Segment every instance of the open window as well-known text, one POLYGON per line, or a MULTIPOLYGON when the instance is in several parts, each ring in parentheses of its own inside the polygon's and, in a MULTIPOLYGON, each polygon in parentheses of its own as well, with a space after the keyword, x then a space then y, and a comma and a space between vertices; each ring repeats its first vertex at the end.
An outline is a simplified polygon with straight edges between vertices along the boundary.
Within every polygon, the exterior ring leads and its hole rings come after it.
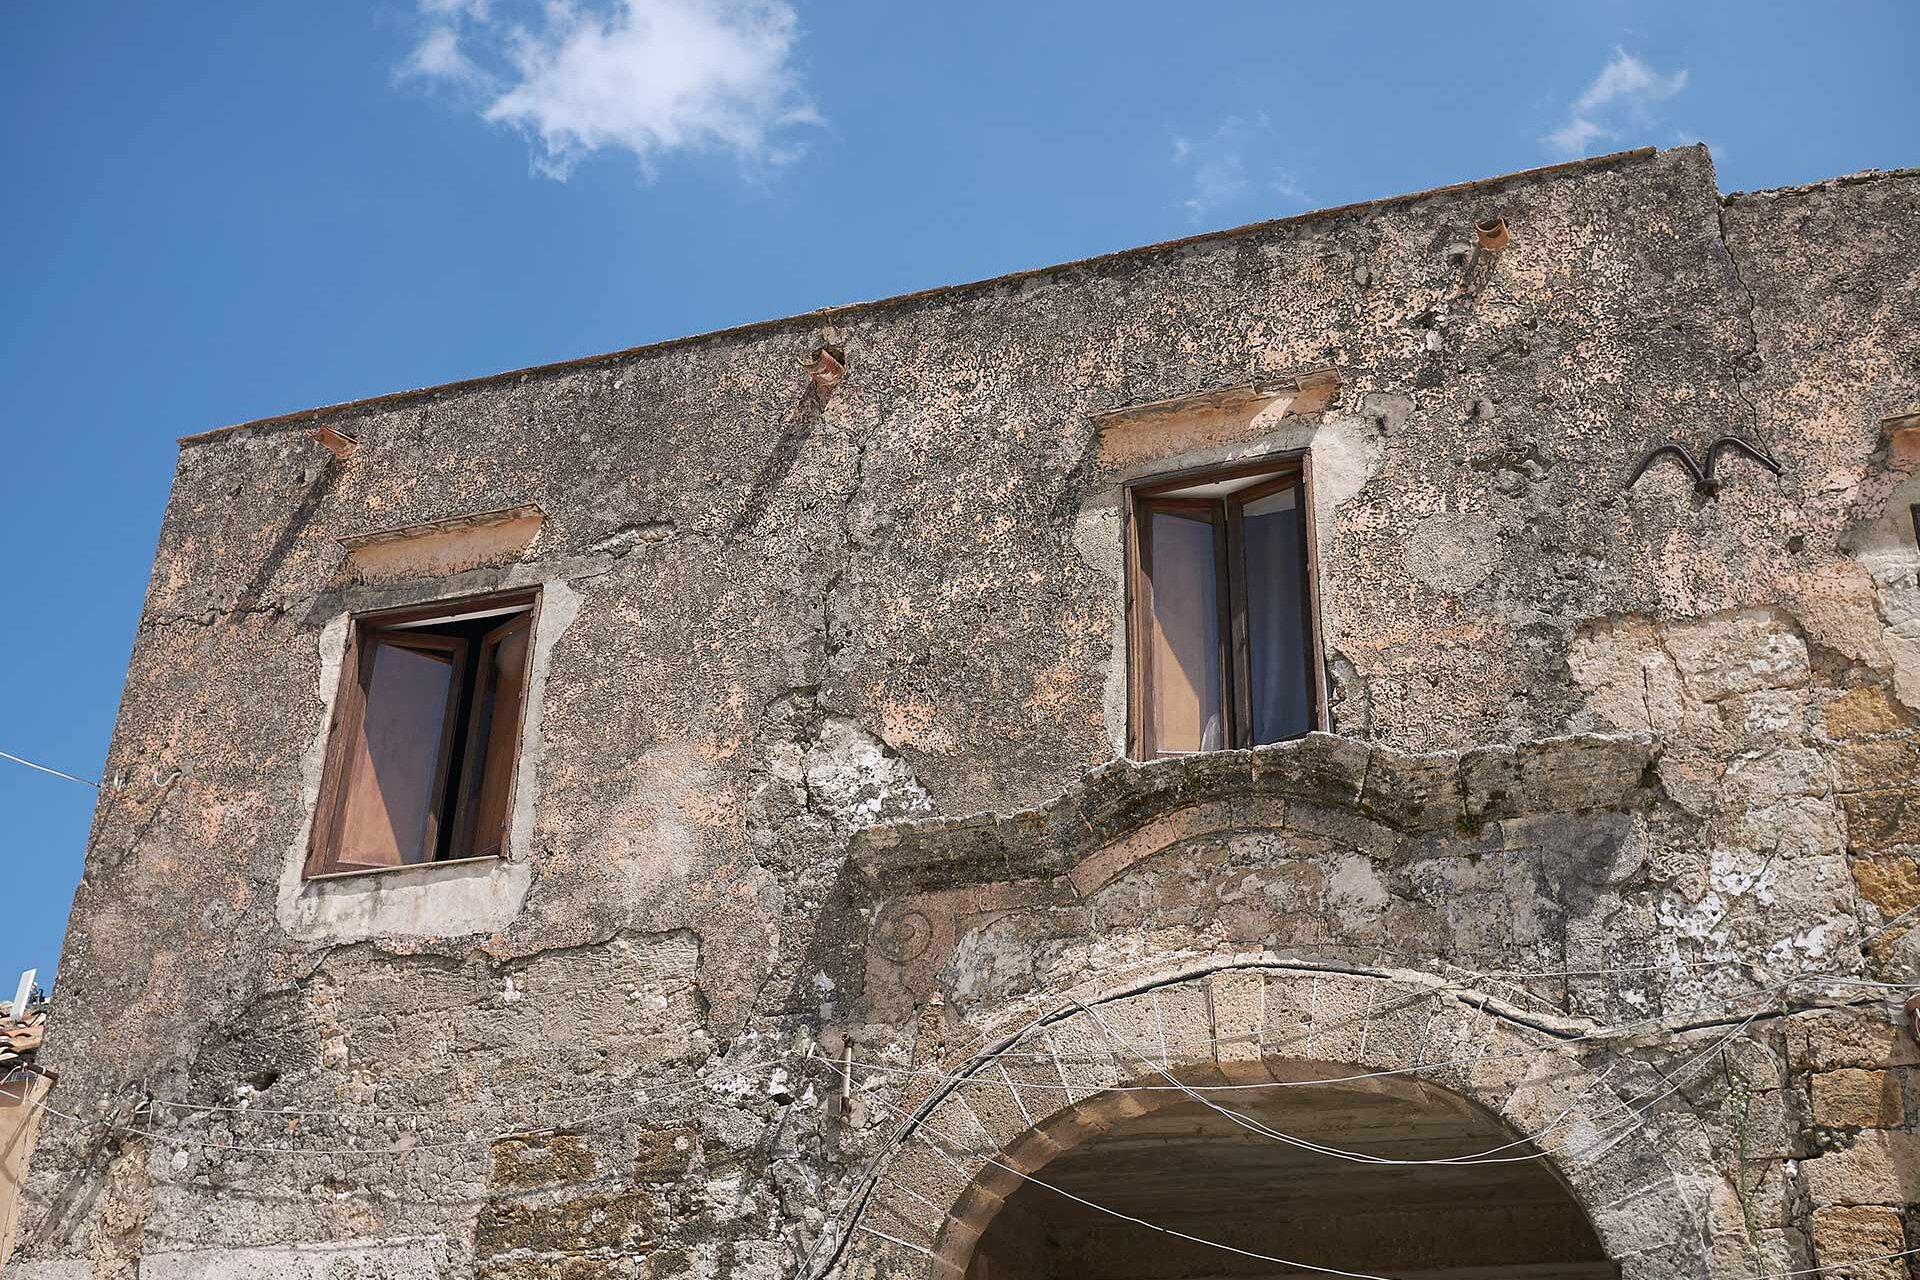
POLYGON ((1304 734, 1319 724, 1318 654, 1312 586, 1306 459, 1301 456, 1158 479, 1129 489, 1130 748, 1137 759, 1269 744, 1304 734))
POLYGON ((502 855, 506 850, 537 595, 523 593, 450 605, 361 616, 352 623, 307 867, 308 877, 502 855))

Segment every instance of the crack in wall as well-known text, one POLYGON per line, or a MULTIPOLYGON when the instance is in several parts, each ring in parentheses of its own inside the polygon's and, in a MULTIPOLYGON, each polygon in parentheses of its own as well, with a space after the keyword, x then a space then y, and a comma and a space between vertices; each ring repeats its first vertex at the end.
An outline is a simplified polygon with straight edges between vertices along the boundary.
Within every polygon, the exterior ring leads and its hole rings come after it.
POLYGON ((819 608, 822 649, 821 685, 825 684, 831 673, 832 662, 837 649, 834 637, 834 598, 852 565, 858 541, 854 535, 852 517, 854 505, 861 497, 865 484, 866 455, 869 443, 868 433, 854 432, 852 436, 854 447, 852 483, 840 502, 837 521, 842 553, 840 563, 828 577, 822 589, 819 608))
POLYGON ((1718 242, 1727 259, 1732 276, 1745 303, 1739 308, 1748 336, 1747 350, 1732 360, 1731 374, 1734 390, 1748 410, 1750 436, 1772 457, 1774 453, 1763 425, 1759 405, 1746 384, 1746 375, 1757 371, 1763 358, 1760 353, 1761 342, 1755 317, 1757 298, 1741 272, 1739 261, 1729 238, 1726 217, 1727 201, 1723 198, 1715 203, 1715 222, 1718 242))

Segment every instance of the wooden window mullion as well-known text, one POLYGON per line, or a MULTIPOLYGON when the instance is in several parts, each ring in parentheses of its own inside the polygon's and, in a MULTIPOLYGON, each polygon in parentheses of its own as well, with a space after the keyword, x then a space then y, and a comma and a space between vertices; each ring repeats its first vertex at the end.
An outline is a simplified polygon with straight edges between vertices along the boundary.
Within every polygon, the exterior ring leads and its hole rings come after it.
POLYGON ((1232 503, 1221 499, 1214 504, 1216 599, 1218 613, 1219 655, 1221 691, 1222 748, 1240 748, 1249 732, 1248 705, 1244 696, 1245 683, 1239 676, 1239 664, 1245 653, 1245 615, 1241 596, 1235 592, 1235 583, 1245 577, 1235 570, 1239 560, 1239 523, 1232 503))
POLYGON ((1154 737, 1154 689, 1152 652, 1153 642, 1152 558, 1151 541, 1152 509, 1150 504, 1142 502, 1135 505, 1133 526, 1137 545, 1137 588, 1135 594, 1135 631, 1140 640, 1135 658, 1138 703, 1134 710, 1138 727, 1138 738, 1142 757, 1150 759, 1158 754, 1158 745, 1154 737))
POLYGON ((1221 595, 1229 601, 1232 635, 1231 659, 1225 679, 1229 700, 1233 708, 1234 735, 1229 745, 1238 748, 1250 745, 1252 728, 1250 665, 1250 641, 1247 607, 1248 591, 1245 561, 1243 512, 1241 503, 1230 498, 1225 503, 1227 534, 1227 554, 1223 565, 1221 595))

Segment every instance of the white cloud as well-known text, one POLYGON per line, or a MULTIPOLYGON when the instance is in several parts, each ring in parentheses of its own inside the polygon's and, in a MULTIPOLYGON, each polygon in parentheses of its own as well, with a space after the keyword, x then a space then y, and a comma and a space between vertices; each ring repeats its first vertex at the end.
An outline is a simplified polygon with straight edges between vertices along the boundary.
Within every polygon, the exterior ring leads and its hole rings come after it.
POLYGON ((1272 143, 1271 121, 1263 114, 1250 120, 1236 115, 1226 116, 1207 137, 1196 139, 1176 135, 1172 140, 1172 164, 1188 175, 1189 193, 1180 203, 1197 226, 1221 210, 1244 201, 1262 191, 1277 195, 1289 203, 1304 204, 1308 198, 1290 173, 1257 159, 1257 153, 1272 143))
POLYGON ((1576 117, 1547 136, 1546 141, 1555 151, 1568 156, 1578 156, 1586 153, 1595 142, 1614 137, 1612 132, 1588 119, 1576 117))
POLYGON ((1621 138, 1623 129, 1630 127, 1645 132, 1658 122, 1660 106, 1686 89, 1689 73, 1684 69, 1665 75, 1626 50, 1618 48, 1591 84, 1572 102, 1566 122, 1541 139, 1556 153, 1570 157, 1589 153, 1598 143, 1613 143, 1621 138))
POLYGON ((458 32, 451 26, 438 26, 429 30, 414 49, 400 71, 403 76, 469 83, 478 83, 485 79, 484 72, 461 50, 458 32))
POLYGON ((430 24, 402 71, 460 88, 485 87, 479 110, 484 120, 522 130, 534 147, 534 168, 561 181, 585 158, 604 151, 625 151, 650 171, 657 160, 676 153, 722 152, 753 165, 782 162, 798 154, 796 131, 821 121, 805 94, 792 58, 799 33, 796 15, 786 0, 615 0, 598 5, 548 0, 532 22, 507 21, 485 0, 417 0, 430 24))

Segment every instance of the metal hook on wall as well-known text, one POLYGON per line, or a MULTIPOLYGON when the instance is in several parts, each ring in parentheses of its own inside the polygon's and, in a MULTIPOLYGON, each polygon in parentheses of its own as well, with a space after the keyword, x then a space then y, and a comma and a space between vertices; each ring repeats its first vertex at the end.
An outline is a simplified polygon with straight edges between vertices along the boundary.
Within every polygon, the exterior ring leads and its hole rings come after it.
POLYGON ((1733 436, 1721 436, 1706 446, 1704 467, 1696 462, 1684 446, 1671 440, 1650 449, 1643 454, 1627 479, 1624 487, 1631 489, 1656 459, 1668 453, 1677 458, 1692 477, 1696 491, 1711 496, 1718 493, 1722 485, 1716 474, 1717 459, 1722 449, 1731 448, 1750 457, 1776 476, 1783 474, 1779 463, 1766 452, 1746 440, 1733 436))

